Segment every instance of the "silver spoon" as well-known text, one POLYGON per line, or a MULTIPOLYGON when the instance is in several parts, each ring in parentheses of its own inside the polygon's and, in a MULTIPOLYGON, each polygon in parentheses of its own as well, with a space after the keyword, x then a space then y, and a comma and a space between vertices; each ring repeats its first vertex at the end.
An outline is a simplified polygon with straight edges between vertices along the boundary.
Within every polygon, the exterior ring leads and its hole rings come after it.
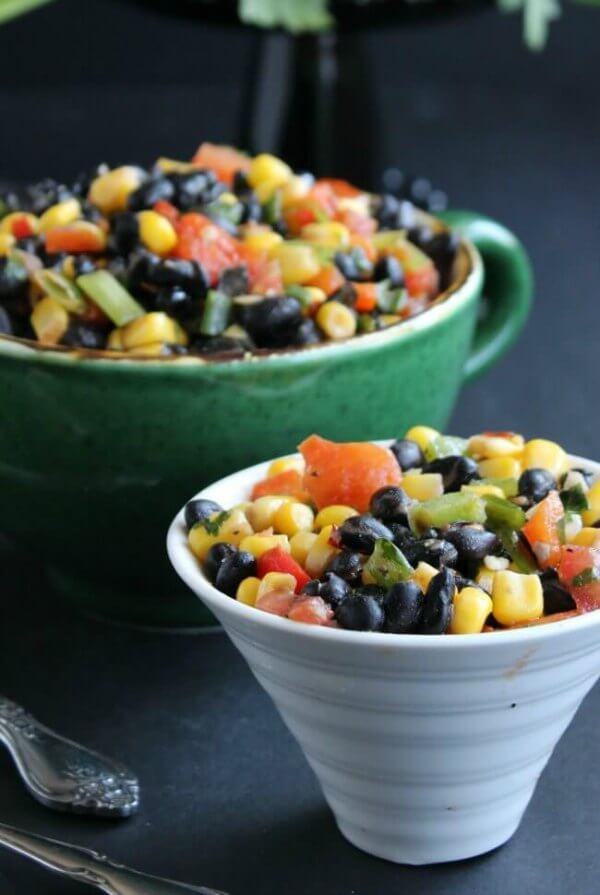
POLYGON ((56 734, 38 722, 20 706, 0 695, 0 742, 6 746, 12 757, 23 781, 31 794, 45 806, 56 810, 118 818, 130 816, 139 808, 139 786, 137 778, 123 765, 79 745, 56 734))
POLYGON ((109 895, 185 895, 185 893, 197 893, 197 895, 227 895, 205 887, 195 887, 143 874, 112 862, 105 856, 84 848, 69 845, 28 833, 0 824, 0 845, 29 858, 48 869, 75 880, 94 886, 109 895))

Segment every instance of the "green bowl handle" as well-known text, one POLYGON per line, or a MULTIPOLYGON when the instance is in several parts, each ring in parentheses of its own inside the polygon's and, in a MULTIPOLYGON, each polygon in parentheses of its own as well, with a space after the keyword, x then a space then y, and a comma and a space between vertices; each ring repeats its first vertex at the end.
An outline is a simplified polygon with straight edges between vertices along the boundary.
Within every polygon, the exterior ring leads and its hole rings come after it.
POLYGON ((494 220, 473 212, 461 210, 451 210, 438 215, 449 226, 474 244, 481 254, 484 264, 484 278, 483 293, 486 299, 484 316, 478 321, 470 354, 465 365, 464 376, 465 381, 470 381, 488 369, 514 342, 525 324, 531 304, 533 292, 533 277, 530 263, 525 250, 512 232, 494 220))

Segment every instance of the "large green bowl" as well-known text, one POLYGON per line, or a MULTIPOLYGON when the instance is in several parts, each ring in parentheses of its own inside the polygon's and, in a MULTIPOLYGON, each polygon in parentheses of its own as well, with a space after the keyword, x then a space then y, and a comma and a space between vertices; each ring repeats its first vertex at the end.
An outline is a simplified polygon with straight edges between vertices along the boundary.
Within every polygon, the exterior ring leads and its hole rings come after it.
POLYGON ((48 349, 8 337, 0 338, 0 485, 3 533, 28 545, 32 553, 43 558, 53 583, 84 611, 118 620, 156 626, 193 627, 212 622, 207 612, 177 581, 164 554, 164 532, 175 510, 188 495, 226 474, 266 458, 293 451, 300 440, 313 431, 335 439, 364 439, 398 435, 415 422, 444 428, 462 384, 492 364, 520 333, 531 301, 532 281, 528 259, 514 236, 501 225, 471 213, 455 211, 444 216, 464 236, 452 289, 425 313, 389 329, 344 342, 226 363, 205 363, 195 359, 132 360, 94 357, 84 351, 48 349), (480 302, 483 283, 487 302, 480 302))

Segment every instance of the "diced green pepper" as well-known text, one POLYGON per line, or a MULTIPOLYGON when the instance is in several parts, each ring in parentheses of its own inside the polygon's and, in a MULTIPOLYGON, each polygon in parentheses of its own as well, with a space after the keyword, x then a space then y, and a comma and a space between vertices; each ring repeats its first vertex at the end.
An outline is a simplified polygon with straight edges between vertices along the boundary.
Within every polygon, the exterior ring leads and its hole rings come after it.
POLYGON ((376 539, 374 550, 364 566, 364 571, 371 575, 378 585, 387 589, 399 582, 410 578, 414 571, 402 552, 392 541, 385 539, 376 539))
POLYGON ((200 323, 199 329, 201 334, 207 336, 213 336, 220 335, 224 331, 228 324, 232 306, 232 299, 223 293, 216 290, 209 290, 207 294, 204 309, 200 323))
POLYGON ((424 451, 425 457, 428 462, 442 457, 464 455, 467 444, 467 440, 456 436, 446 435, 438 435, 428 443, 424 451))
POLYGON ((379 310, 385 313, 398 313, 406 304, 408 300, 408 294, 406 289, 402 287, 398 288, 392 287, 390 280, 384 280, 377 284, 377 305, 379 310))
POLYGON ((503 492, 506 498, 514 497, 518 495, 518 482, 516 478, 506 477, 508 478, 501 478, 489 477, 487 478, 482 478, 477 484, 485 485, 486 484, 500 488, 503 492))
POLYGON ((105 270, 98 270, 79 276, 76 281, 77 285, 110 319, 118 327, 123 326, 146 313, 145 309, 139 304, 111 273, 105 270))
POLYGON ((492 495, 485 495, 484 497, 487 520, 489 526, 495 530, 499 526, 501 526, 518 531, 522 528, 526 521, 526 515, 522 508, 508 500, 492 495))
POLYGON ((588 500, 584 491, 581 485, 577 483, 574 487, 560 491, 559 495, 565 510, 579 513, 589 508, 588 500))
POLYGON ((271 225, 277 224, 280 221, 282 213, 282 199, 280 190, 276 190, 268 200, 262 205, 263 213, 263 217, 266 222, 271 225))
POLYGON ((454 522, 484 523, 486 518, 485 504, 478 494, 465 492, 453 492, 415 505, 409 509, 409 521, 412 529, 419 533, 430 528, 442 528, 454 522))
POLYGON ((81 314, 85 312, 86 308, 86 303, 83 294, 76 284, 64 276, 53 270, 42 270, 35 273, 33 278, 35 282, 45 295, 48 295, 54 299, 69 312, 76 314, 81 314))

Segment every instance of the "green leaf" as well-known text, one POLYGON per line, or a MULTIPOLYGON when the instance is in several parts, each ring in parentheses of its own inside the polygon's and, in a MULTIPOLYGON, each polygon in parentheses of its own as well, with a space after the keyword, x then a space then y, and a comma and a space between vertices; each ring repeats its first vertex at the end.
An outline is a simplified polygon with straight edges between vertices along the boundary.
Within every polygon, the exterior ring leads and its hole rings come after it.
POLYGON ((400 549, 391 541, 387 539, 376 539, 374 550, 364 566, 364 571, 371 575, 378 585, 387 589, 391 588, 394 584, 409 579, 413 573, 413 569, 400 549))
POLYGON ((324 30, 333 26, 335 20, 329 13, 327 0, 239 0, 239 15, 242 21, 248 24, 266 28, 272 28, 281 27, 293 33, 316 31, 324 30))

